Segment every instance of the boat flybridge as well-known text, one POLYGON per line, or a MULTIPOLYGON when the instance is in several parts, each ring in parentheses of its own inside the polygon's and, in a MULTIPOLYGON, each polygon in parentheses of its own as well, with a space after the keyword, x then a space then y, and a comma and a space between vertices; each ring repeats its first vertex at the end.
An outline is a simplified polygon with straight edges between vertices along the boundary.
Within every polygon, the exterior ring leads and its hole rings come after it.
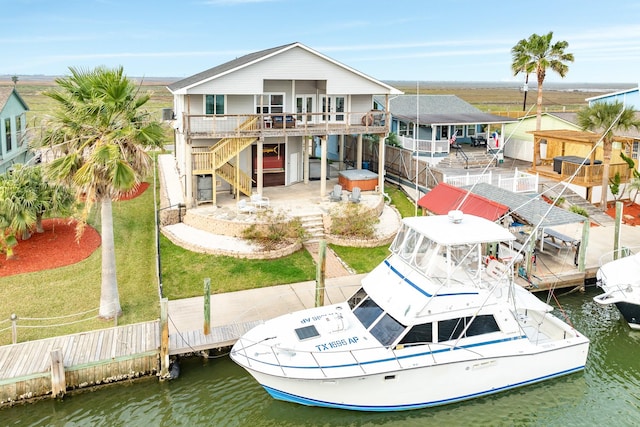
POLYGON ((249 372, 274 398, 302 404, 365 411, 394 411, 421 408, 461 401, 584 370, 590 341, 575 329, 551 314, 552 308, 513 281, 513 267, 492 256, 501 242, 510 247, 514 237, 506 228, 483 218, 452 211, 449 215, 405 218, 391 248, 391 254, 362 280, 362 286, 347 302, 294 312, 267 321, 251 330, 238 340, 231 352, 231 358, 249 372))

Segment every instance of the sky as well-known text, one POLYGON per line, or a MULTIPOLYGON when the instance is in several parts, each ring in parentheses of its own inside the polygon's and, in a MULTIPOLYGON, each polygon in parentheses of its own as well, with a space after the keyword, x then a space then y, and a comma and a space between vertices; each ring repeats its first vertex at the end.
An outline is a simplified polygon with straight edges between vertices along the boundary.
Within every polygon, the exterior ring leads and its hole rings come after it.
POLYGON ((97 66, 122 67, 129 77, 153 77, 184 78, 252 52, 297 42, 376 79, 387 81, 449 81, 524 82, 524 75, 513 76, 511 49, 519 40, 553 31, 553 41, 568 41, 566 52, 575 54, 564 79, 552 72, 547 73, 545 82, 590 83, 630 83, 637 85, 640 80, 640 2, 636 0, 542 0, 526 2, 519 0, 174 0, 0 0, 0 75, 69 75, 69 68, 91 69, 97 66))

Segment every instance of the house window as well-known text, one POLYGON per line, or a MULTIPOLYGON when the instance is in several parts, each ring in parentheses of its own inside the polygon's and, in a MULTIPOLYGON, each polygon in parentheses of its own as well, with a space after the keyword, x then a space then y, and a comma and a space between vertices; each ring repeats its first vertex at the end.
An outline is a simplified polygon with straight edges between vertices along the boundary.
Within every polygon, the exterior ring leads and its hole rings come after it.
POLYGON ((284 104, 284 94, 264 94, 255 96, 256 108, 256 113, 260 114, 283 113, 285 109, 284 104))
POLYGON ((468 138, 476 135, 476 126, 474 125, 467 125, 466 129, 468 138))
POLYGON ((639 141, 635 141, 632 143, 631 152, 631 158, 636 159, 636 161, 639 157, 639 153, 640 143, 639 141))
POLYGON ((22 123, 23 123, 22 119, 22 115, 20 115, 16 117, 16 140, 19 145, 22 145, 22 132, 23 128, 22 123))
POLYGON ((454 135, 457 137, 463 137, 464 135, 464 129, 463 125, 455 125, 454 128, 454 135))
POLYGON ((10 118, 6 118, 5 121, 5 126, 6 146, 6 152, 8 152, 12 150, 12 137, 11 126, 11 122, 10 118))
POLYGON ((414 131, 414 123, 398 122, 399 125, 398 130, 398 135, 401 136, 413 137, 414 131))
POLYGON ((225 114, 225 95, 205 95, 205 114, 225 114))

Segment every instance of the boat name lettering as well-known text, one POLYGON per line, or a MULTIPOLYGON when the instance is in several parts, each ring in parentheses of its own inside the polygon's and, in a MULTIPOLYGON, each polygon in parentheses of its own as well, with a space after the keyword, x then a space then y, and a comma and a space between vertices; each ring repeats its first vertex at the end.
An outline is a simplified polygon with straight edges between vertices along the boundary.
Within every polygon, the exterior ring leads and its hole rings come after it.
POLYGON ((332 349, 348 345, 352 345, 357 343, 359 339, 356 335, 347 339, 342 339, 321 344, 316 345, 317 351, 323 351, 332 349))
POLYGON ((303 324, 308 323, 313 321, 317 321, 322 319, 327 316, 329 315, 327 314, 320 314, 322 315, 318 315, 301 319, 301 323, 303 324))

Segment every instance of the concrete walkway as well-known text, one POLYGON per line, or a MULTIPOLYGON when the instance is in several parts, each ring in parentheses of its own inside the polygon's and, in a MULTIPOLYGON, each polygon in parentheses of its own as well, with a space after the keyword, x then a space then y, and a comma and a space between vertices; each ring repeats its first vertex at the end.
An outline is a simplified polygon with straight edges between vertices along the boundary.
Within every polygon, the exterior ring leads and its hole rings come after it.
MULTIPOLYGON (((224 327, 258 321, 264 321, 290 312, 313 307, 315 303, 316 281, 309 281, 284 285, 280 285, 248 290, 211 295, 211 328, 224 327)), ((202 330, 204 322, 204 301, 202 296, 169 301, 169 329, 170 335, 179 333, 185 335, 191 331, 202 330)), ((349 275, 325 280, 325 305, 346 301, 360 286, 361 281, 365 274, 349 275)))

